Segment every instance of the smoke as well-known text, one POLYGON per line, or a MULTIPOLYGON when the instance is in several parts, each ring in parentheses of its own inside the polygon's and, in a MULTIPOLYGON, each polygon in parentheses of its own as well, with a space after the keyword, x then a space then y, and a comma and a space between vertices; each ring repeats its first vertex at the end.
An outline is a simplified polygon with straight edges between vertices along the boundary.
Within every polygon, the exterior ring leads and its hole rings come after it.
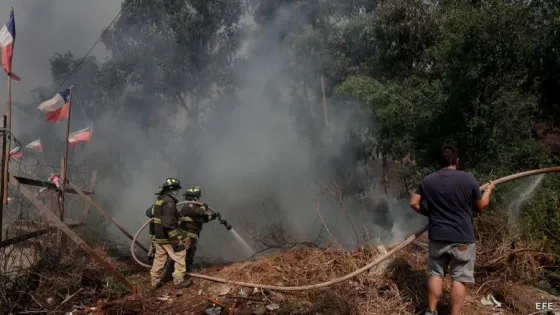
MULTIPOLYGON (((368 127, 360 117, 366 115, 356 102, 332 99, 328 101, 328 128, 322 128, 323 114, 319 96, 308 87, 309 99, 294 94, 294 85, 300 85, 287 71, 293 60, 290 49, 281 38, 296 27, 295 20, 306 23, 294 10, 282 10, 273 21, 257 31, 246 31, 238 56, 245 59, 244 66, 234 74, 239 89, 235 95, 219 101, 221 108, 213 110, 207 118, 209 123, 201 131, 187 124, 183 108, 169 113, 169 106, 149 113, 142 112, 143 107, 126 111, 128 115, 115 117, 124 96, 115 101, 115 108, 92 121, 87 117, 73 117, 72 126, 94 124, 92 142, 73 150, 73 164, 85 165, 100 172, 95 199, 103 201, 107 209, 128 230, 134 233, 147 219, 143 213, 154 201, 155 193, 166 177, 179 177, 184 187, 198 185, 203 187, 203 200, 220 212, 241 234, 250 227, 255 227, 264 239, 272 226, 281 227, 287 237, 313 242, 319 236, 328 241, 327 234, 317 213, 318 209, 327 227, 341 245, 348 248, 355 247, 365 239, 378 238, 386 242, 403 236, 421 223, 405 203, 384 199, 370 187, 371 180, 367 179, 362 192, 348 191, 345 179, 338 176, 346 171, 357 171, 359 159, 348 151, 358 148, 350 136, 363 133, 368 127), (379 210, 380 205, 385 204, 385 210, 379 210)), ((204 225, 197 255, 228 260, 245 258, 235 241, 224 227, 214 222, 204 225)), ((71 50, 77 55, 93 42, 85 34, 99 34, 102 28, 89 25, 74 45, 79 48, 71 50)), ((34 9, 27 9, 23 4, 16 23, 23 25, 26 17, 37 13, 38 8, 22 1, 34 9)), ((311 65, 298 63, 297 69, 308 77, 320 78, 311 65)), ((45 66, 46 58, 34 58, 30 56, 18 57, 16 66, 26 58, 45 66)), ((41 84, 47 81, 44 71, 30 70, 29 77, 35 72, 41 84)), ((63 26, 51 27, 49 38, 56 38, 63 26)), ((23 50, 25 29, 18 36, 18 51, 23 50)), ((66 13, 66 26, 81 19, 66 13)), ((113 3, 111 13, 104 14, 103 22, 119 10, 113 3)), ((46 40, 57 51, 66 41, 51 42, 46 40)), ((26 71, 24 66, 16 72, 26 80, 26 71)), ((113 229, 108 230, 117 239, 123 237, 113 229)), ((157 102, 159 98, 145 94, 145 98, 157 102)), ((57 6, 64 9, 63 1, 56 1, 57 6)), ((152 60, 134 60, 149 64, 152 60)), ((49 9, 53 16, 59 13, 49 9)), ((245 23, 253 23, 248 17, 245 23)), ((98 5, 108 10, 108 6, 98 5)))
MULTIPOLYGON (((14 1, 13 0, 0 1, 0 26, 8 22, 10 8, 14 7, 16 26, 16 39, 13 66, 14 71, 22 78, 22 82, 14 82, 12 85, 14 101, 25 102, 31 101, 29 91, 36 87, 49 85, 52 79, 48 60, 55 53, 69 50, 78 55, 82 55, 86 53, 101 33, 102 29, 108 25, 120 8, 120 2, 107 0, 77 2, 70 0, 53 0, 45 1, 23 0, 14 1)), ((98 45, 92 53, 100 58, 104 58, 107 54, 103 45, 98 45)), ((2 91, 1 97, 4 101, 7 95, 2 91)), ((14 119, 23 121, 22 117, 17 117, 14 113, 14 119)))

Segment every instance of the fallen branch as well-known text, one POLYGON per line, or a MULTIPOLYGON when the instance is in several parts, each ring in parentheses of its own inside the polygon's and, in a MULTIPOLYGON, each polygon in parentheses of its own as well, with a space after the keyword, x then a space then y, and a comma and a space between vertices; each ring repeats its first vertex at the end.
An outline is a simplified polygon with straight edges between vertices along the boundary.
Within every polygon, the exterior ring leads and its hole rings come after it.
POLYGON ((64 304, 74 297, 84 289, 82 288, 80 288, 80 289, 76 291, 76 292, 69 296, 65 299, 62 301, 60 305, 63 305, 64 304))
POLYGON ((216 300, 209 298, 207 298, 208 301, 223 308, 226 308, 226 306, 222 303, 216 300))
POLYGON ((225 296, 225 298, 234 299, 243 299, 247 300, 261 302, 265 300, 256 298, 251 297, 237 296, 225 296))

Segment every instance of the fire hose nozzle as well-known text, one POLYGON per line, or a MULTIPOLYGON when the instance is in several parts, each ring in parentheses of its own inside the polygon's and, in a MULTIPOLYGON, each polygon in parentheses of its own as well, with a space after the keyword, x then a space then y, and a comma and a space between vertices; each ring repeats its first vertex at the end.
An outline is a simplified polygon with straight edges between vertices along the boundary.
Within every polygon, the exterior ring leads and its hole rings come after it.
POLYGON ((221 214, 218 213, 217 217, 219 222, 220 222, 220 224, 224 225, 228 231, 232 229, 232 227, 226 220, 222 218, 221 214))

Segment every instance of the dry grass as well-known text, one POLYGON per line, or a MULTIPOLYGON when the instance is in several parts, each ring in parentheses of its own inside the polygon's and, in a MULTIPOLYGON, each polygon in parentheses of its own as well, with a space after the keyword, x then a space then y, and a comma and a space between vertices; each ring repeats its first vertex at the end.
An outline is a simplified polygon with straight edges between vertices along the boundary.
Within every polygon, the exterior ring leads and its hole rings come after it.
MULTIPOLYGON (((0 307, 0 313, 43 313, 68 311, 73 309, 75 305, 87 305, 94 304, 99 296, 117 298, 127 294, 128 290, 106 274, 102 268, 97 264, 79 247, 73 246, 60 258, 56 255, 57 249, 48 252, 35 266, 11 281, 9 289, 3 292, 4 302, 0 307)), ((96 253, 101 256, 122 272, 130 272, 129 264, 117 261, 109 256, 101 249, 96 249, 96 253)))
MULTIPOLYGON (((427 248, 421 245, 410 246, 396 255, 392 260, 385 273, 380 276, 373 272, 366 272, 347 282, 320 290, 285 294, 286 298, 277 314, 415 314, 425 308, 427 300, 426 279, 426 262, 427 248)), ((523 312, 534 303, 534 296, 523 293, 531 291, 528 287, 541 279, 541 265, 553 263, 554 255, 547 251, 545 243, 532 241, 522 241, 496 217, 489 215, 477 220, 477 237, 476 285, 468 285, 469 293, 464 314, 491 314, 493 310, 481 305, 480 299, 483 295, 492 294, 506 305, 511 312, 516 313, 523 312)), ((286 252, 280 252, 253 262, 238 263, 222 268, 214 268, 211 273, 215 276, 241 281, 282 286, 299 286, 320 283, 345 275, 363 266, 380 254, 375 246, 371 246, 352 252, 329 249, 302 248, 286 252)), ((442 298, 440 312, 445 315, 449 297, 445 292, 442 298)), ((445 283, 448 292, 451 280, 447 279, 445 283)))
MULTIPOLYGON (((313 249, 299 249, 288 252, 278 253, 254 262, 240 263, 223 268, 216 272, 216 276, 248 282, 261 283, 283 286, 297 286, 313 284, 328 281, 347 274, 366 264, 379 254, 375 247, 364 247, 360 251, 346 252, 335 250, 313 249)), ((350 281, 319 290, 285 294, 287 298, 278 314, 314 314, 318 313, 327 314, 413 314, 414 308, 410 299, 402 295, 397 286, 389 278, 376 276, 373 272, 366 272, 350 281)))
MULTIPOLYGON (((554 265, 556 261, 559 257, 550 250, 543 241, 534 241, 522 239, 520 235, 505 223, 502 217, 489 215, 478 219, 476 227, 477 233, 476 277, 478 282, 482 282, 490 281, 498 283, 514 282, 525 285, 532 285, 541 280, 543 275, 541 266, 550 265, 554 265)), ((492 284, 487 286, 492 289, 492 284)))
MULTIPOLYGON (((314 291, 283 293, 281 299, 271 292, 258 292, 251 296, 264 301, 249 304, 247 300, 238 300, 241 311, 235 314, 251 314, 254 309, 275 302, 280 303, 280 309, 266 314, 353 314, 357 315, 394 314, 417 314, 426 307, 427 296, 426 283, 426 270, 427 248, 421 243, 427 240, 422 237, 417 243, 406 248, 393 257, 386 269, 380 274, 372 270, 340 284, 314 291)), ((164 314, 201 314, 193 309, 204 307, 206 297, 219 298, 231 305, 232 300, 218 294, 223 285, 200 280, 182 297, 177 297, 173 303, 157 301, 153 293, 144 293, 129 300, 121 299, 126 290, 108 276, 79 248, 54 263, 47 261, 30 277, 18 303, 19 309, 31 311, 48 310, 64 311, 71 305, 59 306, 69 296, 80 291, 72 300, 73 305, 101 305, 97 299, 102 296, 106 300, 113 301, 103 307, 100 314, 164 314), (54 305, 46 304, 49 297, 54 299, 54 305), (199 290, 205 294, 198 295, 199 290)), ((488 215, 477 219, 477 239, 476 284, 470 286, 464 314, 493 314, 491 309, 481 305, 480 299, 483 295, 492 294, 508 308, 501 314, 523 314, 534 306, 536 296, 529 286, 541 279, 541 266, 553 264, 554 257, 541 242, 522 240, 497 217, 488 215)), ((299 286, 320 283, 351 273, 382 254, 376 246, 365 246, 359 250, 351 252, 335 249, 300 248, 279 252, 255 261, 238 263, 227 266, 204 269, 202 273, 233 280, 282 286, 299 286)), ((106 254, 107 249, 96 250, 104 259, 108 260, 120 270, 130 274, 132 265, 119 261, 106 254)), ((132 277, 139 286, 149 286, 147 271, 143 270, 132 277)), ((447 314, 448 295, 444 293, 441 302, 440 314, 447 314)), ((230 295, 238 293, 240 288, 232 288, 230 295)), ((450 281, 447 279, 445 293, 449 290, 450 281)))

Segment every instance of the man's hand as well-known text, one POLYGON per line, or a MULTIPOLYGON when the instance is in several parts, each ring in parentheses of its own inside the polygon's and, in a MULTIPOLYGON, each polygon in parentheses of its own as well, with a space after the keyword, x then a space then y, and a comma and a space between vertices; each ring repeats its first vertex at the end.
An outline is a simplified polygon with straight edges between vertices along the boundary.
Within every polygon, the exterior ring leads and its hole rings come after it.
POLYGON ((421 195, 415 193, 415 194, 412 195, 409 203, 411 208, 421 215, 428 216, 428 214, 425 209, 424 210, 421 206, 421 195))
POLYGON ((485 189, 481 199, 475 201, 475 208, 476 212, 480 213, 481 212, 489 206, 491 193, 495 190, 495 185, 493 181, 489 181, 485 189))
POLYGON ((493 181, 490 181, 487 185, 486 190, 490 192, 493 192, 491 191, 495 190, 496 187, 493 181))

